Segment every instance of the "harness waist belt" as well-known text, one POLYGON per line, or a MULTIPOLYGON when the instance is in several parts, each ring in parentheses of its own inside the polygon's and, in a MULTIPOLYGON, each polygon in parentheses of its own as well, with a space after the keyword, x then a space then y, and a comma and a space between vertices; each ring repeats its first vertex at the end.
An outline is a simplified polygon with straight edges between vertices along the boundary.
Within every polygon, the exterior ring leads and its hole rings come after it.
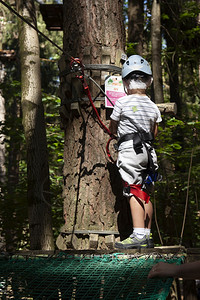
POLYGON ((136 133, 131 133, 123 135, 119 140, 118 142, 118 146, 119 148, 120 144, 126 141, 133 140, 133 141, 135 140, 137 141, 136 144, 140 141, 141 142, 150 142, 154 140, 154 134, 150 132, 144 132, 140 133, 134 132, 136 133))

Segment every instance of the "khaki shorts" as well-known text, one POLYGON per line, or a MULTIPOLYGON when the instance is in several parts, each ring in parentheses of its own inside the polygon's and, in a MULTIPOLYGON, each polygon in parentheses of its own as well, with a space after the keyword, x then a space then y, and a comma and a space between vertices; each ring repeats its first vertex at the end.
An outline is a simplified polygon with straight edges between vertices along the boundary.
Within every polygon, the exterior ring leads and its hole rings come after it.
MULTIPOLYGON (((119 172, 123 181, 127 182, 129 184, 142 184, 145 175, 145 171, 147 168, 148 162, 148 158, 147 151, 144 145, 143 144, 142 153, 136 154, 135 150, 133 148, 129 148, 121 150, 118 153, 117 165, 119 169, 119 172)), ((158 169, 157 161, 157 157, 154 149, 149 146, 147 146, 151 148, 151 155, 156 169, 158 169)))

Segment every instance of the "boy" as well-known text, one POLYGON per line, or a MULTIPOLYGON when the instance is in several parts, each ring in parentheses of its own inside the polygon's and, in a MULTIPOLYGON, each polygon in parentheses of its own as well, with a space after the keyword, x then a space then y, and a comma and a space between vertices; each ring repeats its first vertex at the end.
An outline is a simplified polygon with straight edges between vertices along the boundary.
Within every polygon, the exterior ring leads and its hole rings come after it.
POLYGON ((118 155, 117 164, 124 186, 123 195, 129 199, 133 226, 133 233, 126 239, 115 244, 116 248, 125 249, 147 247, 153 247, 150 243, 150 234, 153 209, 152 203, 149 200, 149 196, 145 184, 145 179, 151 173, 153 182, 158 168, 155 150, 151 147, 151 141, 157 136, 158 123, 162 121, 160 112, 155 103, 154 104, 146 94, 146 90, 153 82, 151 69, 147 61, 139 55, 134 55, 129 57, 122 67, 122 77, 125 91, 127 95, 117 100, 112 113, 109 128, 112 134, 118 134, 118 155))

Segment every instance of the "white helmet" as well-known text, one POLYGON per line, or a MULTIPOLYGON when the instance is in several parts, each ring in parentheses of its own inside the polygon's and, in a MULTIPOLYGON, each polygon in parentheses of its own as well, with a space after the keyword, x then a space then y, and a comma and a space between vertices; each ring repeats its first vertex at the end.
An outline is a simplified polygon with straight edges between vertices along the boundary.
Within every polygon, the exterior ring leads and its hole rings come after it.
POLYGON ((134 71, 140 71, 146 74, 151 75, 152 75, 152 72, 149 64, 145 59, 138 55, 132 55, 127 59, 123 65, 122 70, 122 78, 124 78, 128 75, 134 71))

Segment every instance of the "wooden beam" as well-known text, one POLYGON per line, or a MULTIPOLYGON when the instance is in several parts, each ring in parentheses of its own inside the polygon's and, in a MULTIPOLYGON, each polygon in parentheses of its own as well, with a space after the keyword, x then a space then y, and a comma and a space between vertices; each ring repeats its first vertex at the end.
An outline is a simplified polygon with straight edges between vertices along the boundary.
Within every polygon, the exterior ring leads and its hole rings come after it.
MULTIPOLYGON (((176 103, 172 102, 174 103, 165 103, 157 104, 157 106, 162 114, 169 114, 176 115, 177 111, 177 107, 176 103)), ((81 104, 87 101, 90 101, 86 98, 82 99, 79 100, 81 101, 75 101, 71 103, 71 110, 75 110, 79 112, 79 103, 81 104)), ((96 108, 100 108, 104 103, 104 101, 105 101, 103 97, 98 97, 94 103, 96 108)), ((112 110, 112 108, 107 108, 107 110, 112 110)), ((63 107, 62 105, 62 109, 63 111, 63 107)))
POLYGON ((177 107, 176 103, 172 102, 168 103, 163 103, 157 104, 157 106, 159 109, 161 113, 166 114, 172 114, 176 115, 177 111, 177 107))

